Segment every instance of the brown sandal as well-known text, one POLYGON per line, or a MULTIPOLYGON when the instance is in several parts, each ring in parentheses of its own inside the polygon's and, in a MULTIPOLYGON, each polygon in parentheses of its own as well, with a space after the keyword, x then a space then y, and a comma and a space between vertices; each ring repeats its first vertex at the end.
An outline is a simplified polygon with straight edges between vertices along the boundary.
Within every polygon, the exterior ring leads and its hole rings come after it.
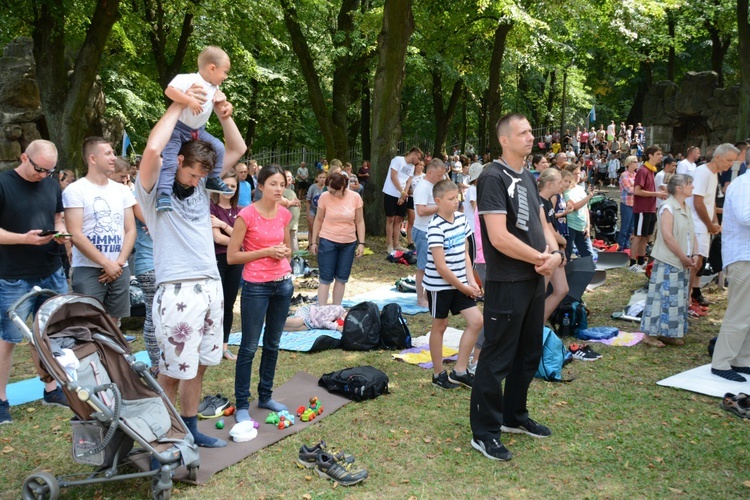
POLYGON ((660 336, 656 338, 663 343, 667 345, 676 346, 683 346, 684 344, 684 340, 679 338, 673 338, 660 336))
POLYGON ((666 347, 665 346, 665 344, 656 338, 650 336, 646 334, 645 334, 643 339, 643 343, 651 347, 660 348, 666 347))

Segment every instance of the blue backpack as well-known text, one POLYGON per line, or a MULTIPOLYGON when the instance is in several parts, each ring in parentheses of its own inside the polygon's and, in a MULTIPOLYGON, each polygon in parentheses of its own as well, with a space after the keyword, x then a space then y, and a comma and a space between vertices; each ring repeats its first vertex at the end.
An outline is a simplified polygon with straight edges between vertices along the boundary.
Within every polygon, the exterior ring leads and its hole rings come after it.
POLYGON ((588 328, 587 313, 585 304, 577 300, 572 302, 563 302, 551 316, 550 321, 556 333, 561 337, 574 336, 578 336, 579 332, 588 328))
POLYGON ((562 369, 565 362, 567 351, 566 347, 557 335, 549 328, 545 326, 543 329, 543 337, 542 342, 543 346, 542 355, 535 377, 550 381, 564 381, 562 374, 562 369))

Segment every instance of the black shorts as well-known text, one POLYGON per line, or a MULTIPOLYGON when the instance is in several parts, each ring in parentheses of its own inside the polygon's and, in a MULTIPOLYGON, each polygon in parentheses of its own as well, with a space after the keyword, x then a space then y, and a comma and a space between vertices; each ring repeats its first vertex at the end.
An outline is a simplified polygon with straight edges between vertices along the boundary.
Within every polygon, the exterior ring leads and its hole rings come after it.
POLYGON ((403 218, 406 216, 407 210, 406 203, 399 205, 398 203, 399 197, 394 197, 384 193, 384 208, 386 217, 393 217, 395 216, 403 218))
POLYGON ((306 192, 309 187, 309 183, 306 181, 297 181, 295 185, 298 191, 306 192))
POLYGON ((645 237, 651 236, 654 232, 656 221, 656 213, 634 213, 634 224, 635 228, 634 232, 634 236, 645 237))
POLYGON ((415 209, 414 205, 414 201, 412 196, 408 196, 406 200, 406 206, 407 210, 413 210, 415 209))
POLYGON ((433 291, 425 290, 431 315, 434 319, 444 319, 448 317, 449 312, 455 316, 464 310, 472 307, 476 307, 476 302, 473 298, 469 297, 455 289, 449 289, 451 290, 433 291))

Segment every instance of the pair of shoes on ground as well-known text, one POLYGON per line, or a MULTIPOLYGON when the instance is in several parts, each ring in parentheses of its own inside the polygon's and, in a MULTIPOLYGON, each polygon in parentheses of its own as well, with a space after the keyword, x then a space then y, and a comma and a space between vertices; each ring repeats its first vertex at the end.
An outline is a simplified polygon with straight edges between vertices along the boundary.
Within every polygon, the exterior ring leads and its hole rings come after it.
POLYGON ((474 376, 471 372, 467 371, 460 375, 453 369, 449 375, 444 369, 439 375, 432 375, 432 384, 440 388, 450 390, 459 388, 463 386, 468 388, 472 388, 474 376))
POLYGON ((750 398, 747 394, 741 393, 735 395, 731 393, 726 393, 720 405, 721 408, 732 413, 741 418, 750 419, 750 398))
MULTIPOLYGON (((481 453, 487 458, 498 461, 507 461, 512 458, 512 454, 498 439, 480 440, 474 437, 471 442, 472 447, 481 453)), ((522 424, 517 427, 501 426, 501 432, 516 434, 525 434, 537 438, 545 438, 552 435, 552 431, 544 425, 537 422, 532 419, 528 419, 526 423, 522 424)))
POLYGON ((318 297, 310 296, 305 296, 300 293, 296 297, 292 297, 290 304, 291 305, 299 305, 307 303, 312 303, 316 302, 317 298, 318 297))
MULTIPOLYGON (((48 391, 44 390, 42 404, 46 406, 53 406, 65 408, 69 408, 67 397, 60 387, 58 387, 52 391, 48 391)), ((9 400, 0 400, 0 425, 9 424, 13 422, 10 412, 9 400)))
POLYGON ((220 394, 210 395, 205 396, 199 405, 198 410, 198 417, 202 419, 206 419, 219 417, 224 414, 224 410, 228 408, 231 404, 228 398, 224 397, 220 394))
POLYGON ((580 344, 574 343, 569 346, 569 351, 571 352, 573 359, 584 361, 595 361, 601 358, 602 355, 593 350, 591 347, 586 344, 580 344))
POLYGON ((314 278, 311 278, 303 280, 299 283, 300 286, 304 288, 317 289, 319 285, 320 284, 318 279, 314 278))
POLYGON ((343 486, 350 486, 359 483, 368 477, 368 473, 366 469, 359 467, 355 464, 355 459, 352 455, 335 448, 329 448, 324 440, 312 446, 302 445, 299 451, 298 466, 306 468, 315 468, 319 476, 331 479, 337 482, 343 486))

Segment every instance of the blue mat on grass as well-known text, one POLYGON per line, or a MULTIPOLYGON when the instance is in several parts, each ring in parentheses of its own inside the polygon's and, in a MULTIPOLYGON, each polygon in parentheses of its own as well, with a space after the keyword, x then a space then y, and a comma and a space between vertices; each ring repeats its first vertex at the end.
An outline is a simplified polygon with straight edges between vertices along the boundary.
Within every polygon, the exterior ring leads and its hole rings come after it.
POLYGON ((376 304, 381 310, 386 305, 390 303, 397 303, 401 306, 403 314, 412 315, 429 312, 428 308, 417 306, 417 300, 416 293, 405 293, 397 291, 396 287, 392 285, 387 285, 358 295, 350 298, 343 301, 342 305, 348 308, 364 301, 370 301, 376 304))
MULTIPOLYGON (((8 384, 7 389, 7 396, 11 406, 16 406, 39 400, 43 398, 44 385, 38 377, 20 381, 8 384)), ((146 363, 150 366, 150 361, 146 351, 140 351, 135 354, 136 359, 146 363)))
MULTIPOLYGON (((341 332, 336 330, 316 329, 311 330, 288 332, 283 332, 281 338, 279 348, 283 350, 302 352, 316 352, 328 349, 334 349, 340 347, 341 332)), ((241 331, 230 334, 228 344, 235 346, 240 345, 241 339, 241 331)), ((262 348, 263 342, 263 337, 262 334, 258 345, 262 348)))

